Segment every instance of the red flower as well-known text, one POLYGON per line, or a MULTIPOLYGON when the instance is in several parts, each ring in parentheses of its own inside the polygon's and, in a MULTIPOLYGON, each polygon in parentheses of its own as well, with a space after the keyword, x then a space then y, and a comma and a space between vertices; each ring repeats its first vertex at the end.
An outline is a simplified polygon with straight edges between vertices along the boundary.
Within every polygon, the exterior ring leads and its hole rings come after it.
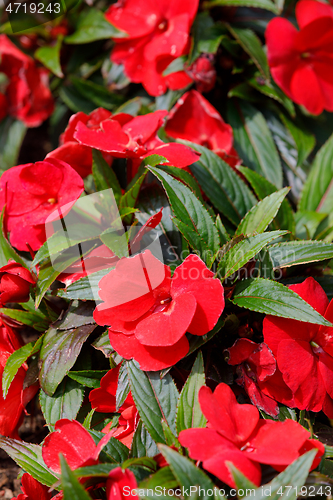
POLYGON ((84 188, 82 179, 67 163, 54 159, 48 159, 43 161, 14 167, 4 172, 0 180, 0 209, 6 204, 6 213, 7 227, 10 234, 10 242, 19 250, 28 250, 27 242, 33 250, 38 250, 46 239, 44 223, 51 214, 65 205, 78 199, 84 188))
MULTIPOLYGON (((28 366, 24 363, 19 369, 12 382, 5 400, 3 396, 2 388, 0 385, 0 433, 1 435, 19 439, 18 429, 22 423, 26 404, 34 397, 38 389, 37 385, 33 385, 23 389, 23 386, 28 366)), ((15 333, 11 328, 0 321, 0 380, 2 379, 3 371, 8 358, 14 352, 21 347, 21 343, 15 333)))
MULTIPOLYGON (((285 383, 293 394, 294 404, 297 408, 311 410, 317 412, 323 410, 329 417, 333 419, 333 328, 301 322, 295 320, 276 317, 266 316, 263 325, 264 340, 273 353, 277 361, 277 365, 285 383)), ((323 289, 313 278, 309 277, 302 283, 288 287, 298 294, 328 320, 333 322, 333 301, 329 302, 323 289)), ((284 393, 279 391, 279 386, 275 386, 275 391, 270 391, 276 400, 286 404, 284 393)))
POLYGON ((164 156, 169 162, 169 164, 182 168, 191 164, 198 159, 198 154, 185 146, 174 143, 164 143, 157 136, 157 131, 162 125, 168 111, 156 111, 146 115, 134 117, 130 115, 122 113, 113 116, 101 122, 99 128, 91 129, 81 121, 77 123, 74 135, 75 139, 80 143, 91 148, 95 148, 108 153, 115 157, 132 159, 133 165, 133 176, 144 157, 154 154, 164 156))
POLYGON ((214 393, 207 387, 202 387, 199 392, 199 400, 202 411, 208 421, 208 428, 200 429, 188 429, 180 432, 179 440, 182 445, 189 448, 190 457, 203 462, 203 467, 230 486, 235 488, 235 484, 226 462, 230 461, 249 479, 257 485, 260 485, 261 477, 260 463, 270 465, 278 471, 282 471, 302 454, 313 448, 318 448, 318 452, 312 465, 312 469, 318 465, 325 450, 323 444, 318 441, 309 439, 310 433, 295 421, 287 420, 280 422, 269 420, 260 420, 258 410, 252 405, 237 403, 236 398, 230 387, 222 383, 217 386, 214 393))
POLYGON ((333 73, 332 69, 333 53, 333 10, 331 5, 316 0, 302 0, 296 3, 296 16, 300 32, 286 19, 278 17, 269 22, 266 32, 266 38, 268 53, 268 61, 273 78, 286 94, 296 103, 302 105, 311 113, 317 115, 324 110, 333 111, 333 73))
MULTIPOLYGON (((102 121, 111 117, 112 113, 106 109, 98 108, 88 115, 82 112, 79 112, 71 116, 67 127, 64 132, 60 137, 60 145, 61 146, 47 154, 46 158, 55 158, 66 162, 84 178, 92 172, 92 149, 79 143, 74 136, 77 124, 81 122, 86 125, 87 128, 93 130, 98 130, 102 121)), ((111 155, 104 153, 105 160, 111 165, 112 161, 111 155)))
POLYGON ((184 139, 206 147, 210 149, 233 167, 241 162, 233 146, 233 132, 231 126, 225 123, 220 115, 214 107, 197 91, 191 90, 183 95, 170 113, 170 117, 167 122, 165 130, 168 135, 174 138, 184 139))
POLYGON ((46 437, 42 446, 42 454, 45 464, 56 473, 60 473, 61 471, 59 456, 60 452, 63 455, 71 469, 90 465, 94 465, 98 463, 98 457, 100 449, 95 443, 88 431, 78 422, 74 420, 62 419, 56 422, 55 427, 55 431, 51 433, 46 437))
POLYGON ((3 93, 0 92, 0 121, 7 115, 8 111, 8 105, 6 97, 3 93))
POLYGON ((110 471, 106 485, 107 500, 126 500, 126 498, 130 498, 132 500, 139 500, 139 497, 135 494, 131 494, 132 490, 137 490, 137 483, 134 474, 129 470, 118 467, 110 471))
POLYGON ((198 8, 199 0, 185 0, 181 2, 177 0, 161 0, 157 2, 142 0, 121 0, 110 7, 106 14, 107 20, 119 29, 126 32, 128 37, 114 40, 116 44, 111 55, 111 60, 118 64, 124 64, 125 72, 129 79, 136 83, 141 83, 149 94, 155 96, 163 94, 168 87, 174 90, 182 88, 192 82, 189 77, 183 70, 163 77, 164 71, 175 58, 188 54, 190 47, 190 38, 189 33, 198 8))
MULTIPOLYGON (((100 388, 92 390, 89 395, 89 400, 92 406, 97 412, 108 413, 108 412, 113 413, 117 412, 121 413, 119 420, 119 424, 117 428, 111 430, 109 435, 117 439, 127 446, 131 446, 132 441, 138 418, 138 412, 130 392, 121 407, 117 411, 116 406, 116 394, 117 390, 120 365, 116 367, 108 371, 108 372, 101 380, 100 388)), ((110 423, 103 430, 103 432, 110 432, 110 423)))
POLYGON ((35 284, 36 281, 29 271, 20 264, 13 261, 9 261, 8 264, 0 268, 0 307, 2 307, 9 302, 26 302, 29 300, 30 286, 35 284))
POLYGON ((204 335, 215 326, 224 308, 223 288, 219 280, 214 278, 214 274, 208 269, 197 255, 189 255, 182 264, 177 267, 172 278, 170 269, 153 256, 150 251, 146 251, 131 258, 121 259, 113 270, 100 281, 100 298, 104 301, 94 310, 94 320, 101 325, 111 325, 109 336, 111 344, 118 353, 126 359, 133 358, 139 362, 142 370, 159 370, 174 364, 187 354, 189 346, 185 333, 188 332, 194 335, 204 335))
POLYGON ((32 127, 38 126, 51 115, 54 106, 52 96, 48 86, 48 73, 45 69, 36 67, 33 60, 22 52, 8 39, 6 35, 0 35, 0 71, 6 75, 9 81, 5 94, 7 102, 9 114, 23 121, 27 126, 32 127))
POLYGON ((13 500, 51 500, 51 493, 48 492, 49 488, 43 485, 36 480, 28 473, 24 473, 22 477, 22 485, 21 490, 22 488, 23 493, 19 494, 18 497, 13 498, 13 500))
POLYGON ((192 64, 186 71, 187 73, 195 82, 197 91, 201 93, 205 93, 208 92, 214 88, 216 80, 216 72, 214 67, 212 63, 214 58, 212 54, 201 54, 192 64))

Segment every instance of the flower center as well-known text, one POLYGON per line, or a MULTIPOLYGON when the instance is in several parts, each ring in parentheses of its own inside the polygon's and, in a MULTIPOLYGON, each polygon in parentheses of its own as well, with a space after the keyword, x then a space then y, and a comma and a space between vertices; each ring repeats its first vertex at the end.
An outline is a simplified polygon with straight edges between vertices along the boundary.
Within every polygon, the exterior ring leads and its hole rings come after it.
POLYGON ((168 21, 166 20, 164 20, 160 22, 158 26, 158 30, 162 32, 166 31, 168 26, 168 21))
POLYGON ((310 345, 314 354, 318 354, 324 352, 320 345, 319 346, 316 342, 312 341, 311 340, 310 345))
POLYGON ((301 58, 304 59, 308 59, 311 55, 309 52, 305 52, 301 54, 301 58))
POLYGON ((52 205, 56 203, 58 201, 54 198, 49 198, 47 201, 48 203, 52 205))

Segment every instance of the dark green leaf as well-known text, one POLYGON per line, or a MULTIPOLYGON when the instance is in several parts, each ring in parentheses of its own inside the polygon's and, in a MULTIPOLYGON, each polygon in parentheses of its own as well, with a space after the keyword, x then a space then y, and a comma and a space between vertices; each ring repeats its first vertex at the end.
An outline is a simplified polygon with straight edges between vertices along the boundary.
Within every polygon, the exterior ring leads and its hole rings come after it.
POLYGON ((18 309, 0 308, 0 314, 4 315, 17 321, 21 323, 29 326, 35 329, 40 332, 44 332, 48 328, 50 321, 48 321, 46 317, 42 318, 40 314, 29 311, 25 311, 18 309))
POLYGON ((109 475, 110 471, 120 466, 118 465, 120 464, 101 463, 100 464, 91 466, 81 467, 73 471, 76 477, 81 478, 99 477, 103 477, 107 478, 109 475))
POLYGON ((200 189, 196 181, 190 173, 182 169, 176 167, 164 165, 161 165, 159 168, 164 171, 176 178, 184 182, 193 192, 196 196, 201 202, 202 203, 204 203, 200 190, 200 189))
POLYGON ((116 176, 111 166, 109 166, 103 157, 101 152, 97 150, 92 150, 93 157, 93 161, 92 170, 94 181, 97 191, 101 191, 107 189, 112 189, 116 200, 120 198, 122 194, 120 185, 116 176))
POLYGON ((131 456, 136 457, 146 457, 144 456, 153 457, 158 454, 158 449, 154 441, 147 430, 144 426, 141 420, 140 420, 134 434, 132 442, 131 451, 131 456))
POLYGON ((34 55, 34 57, 38 60, 48 69, 53 73, 60 78, 64 77, 62 70, 60 62, 60 53, 63 37, 59 36, 55 44, 53 45, 46 45, 37 49, 34 55))
POLYGON ((242 218, 257 202, 255 197, 242 179, 233 171, 231 167, 215 154, 206 148, 186 141, 181 141, 192 147, 192 148, 201 153, 200 160, 192 165, 190 168, 205 193, 217 209, 234 224, 237 225, 242 218))
POLYGON ((161 380, 159 372, 144 372, 140 370, 138 364, 133 361, 126 361, 132 395, 141 418, 150 435, 155 441, 165 443, 165 439, 162 426, 162 419, 166 420, 170 426, 171 430, 176 433, 175 423, 176 409, 178 394, 176 387, 169 373, 161 380))
POLYGON ((85 370, 83 371, 69 371, 67 375, 73 380, 85 386, 96 389, 100 387, 100 382, 102 377, 108 372, 104 370, 85 370))
POLYGON ((201 410, 198 398, 198 394, 201 387, 205 385, 205 378, 203 358, 201 351, 200 351, 192 368, 192 370, 181 392, 177 407, 177 417, 176 422, 178 435, 180 431, 185 429, 205 427, 207 422, 201 410))
POLYGON ((62 289, 58 290, 57 295, 69 299, 92 300, 99 300, 99 283, 103 276, 109 273, 113 268, 112 267, 93 273, 88 276, 81 278, 70 285, 67 286, 66 289, 62 289))
POLYGON ((300 121, 296 121, 292 120, 284 114, 280 114, 280 117, 285 126, 287 127, 295 142, 297 148, 298 154, 297 165, 302 165, 309 155, 313 149, 316 141, 314 135, 309 132, 300 121))
MULTIPOLYGON (((263 177, 252 170, 248 168, 244 167, 239 167, 240 172, 243 174, 251 185, 259 199, 261 200, 272 193, 277 192, 277 188, 263 177)), ((274 222, 281 229, 286 229, 294 233, 295 231, 295 223, 292 210, 290 205, 287 199, 284 199, 278 212, 274 222)))
POLYGON ((108 331, 104 332, 99 338, 92 343, 92 345, 96 350, 100 350, 104 355, 107 358, 109 358, 111 353, 115 350, 111 347, 111 346, 109 338, 108 331))
POLYGON ((311 210, 329 214, 333 212, 333 185, 332 181, 333 175, 333 134, 330 138, 322 147, 318 152, 313 163, 311 170, 303 189, 299 206, 300 210, 311 210))
POLYGON ((7 115, 0 123, 0 165, 2 170, 6 170, 16 165, 22 143, 27 129, 23 122, 15 119, 7 115))
POLYGON ((266 197, 250 210, 243 219, 237 228, 235 235, 250 235, 256 233, 261 233, 265 230, 275 217, 284 199, 291 188, 284 188, 266 197))
POLYGON ((313 211, 299 211, 295 213, 295 219, 296 225, 295 234, 297 238, 305 240, 310 238, 314 238, 316 232, 319 225, 327 216, 327 214, 320 213, 313 211))
POLYGON ((270 75, 267 58, 260 41, 256 34, 252 30, 243 28, 236 28, 235 26, 227 25, 227 27, 246 53, 248 54, 256 65, 265 79, 270 80, 270 75))
POLYGON ((91 498, 84 488, 80 483, 73 472, 68 465, 65 459, 62 454, 60 454, 61 476, 61 482, 64 500, 91 500, 91 498))
POLYGON ((91 7, 86 11, 82 12, 77 26, 77 30, 71 35, 65 38, 65 42, 68 44, 83 44, 102 39, 108 39, 116 37, 127 37, 126 33, 122 32, 116 28, 106 20, 104 14, 101 10, 91 7))
POLYGON ((55 328, 51 328, 46 332, 40 352, 41 367, 40 376, 40 383, 42 388, 48 395, 52 396, 55 392, 58 386, 65 376, 75 363, 83 344, 90 334, 96 327, 96 325, 84 325, 68 330, 60 331, 55 328))
POLYGON ((28 358, 39 350, 42 343, 43 337, 40 337, 35 343, 31 342, 25 345, 13 352, 7 360, 3 371, 2 378, 2 385, 3 397, 6 398, 9 388, 14 378, 22 364, 25 363, 28 358))
POLYGON ((223 255, 218 267, 217 273, 221 280, 223 280, 232 275, 258 254, 267 244, 273 240, 282 236, 287 232, 283 231, 273 231, 271 232, 262 233, 254 236, 247 237, 233 246, 223 255))
POLYGON ((150 167, 150 169, 157 178, 160 179, 169 199, 175 218, 172 220, 189 243, 194 249, 199 250, 202 259, 210 266, 214 260, 215 255, 219 248, 219 237, 218 232, 208 212, 196 197, 191 190, 182 183, 178 181, 161 170, 150 167))
POLYGON ((96 107, 94 103, 86 99, 72 86, 62 86, 59 90, 59 95, 62 100, 67 106, 70 110, 76 113, 81 111, 87 114, 91 113, 96 107))
POLYGON ((95 83, 91 81, 72 77, 71 80, 73 84, 75 89, 87 100, 93 102, 97 106, 102 107, 106 109, 112 110, 119 106, 123 101, 123 99, 120 95, 112 93, 103 86, 95 83))
POLYGON ((237 284, 234 292, 233 303, 241 307, 266 314, 293 319, 300 321, 328 326, 333 326, 297 294, 285 286, 278 282, 260 278, 247 279, 237 284))
POLYGON ((42 457, 42 447, 38 445, 33 444, 6 437, 0 437, 0 448, 4 450, 18 465, 37 480, 47 486, 52 486, 58 480, 58 476, 51 471, 46 465, 42 457))
POLYGON ((42 390, 40 391, 39 398, 41 409, 50 432, 54 431, 54 424, 59 420, 64 418, 72 420, 76 418, 82 404, 84 395, 84 388, 74 381, 68 378, 65 378, 58 387, 53 396, 49 396, 42 390))
POLYGON ((135 207, 139 194, 142 185, 145 178, 147 174, 147 170, 135 183, 120 199, 119 206, 120 208, 127 207, 135 207))
MULTIPOLYGON (((249 85, 258 91, 267 96, 281 103, 289 113, 291 116, 295 116, 295 108, 292 101, 273 83, 266 80, 258 73, 254 77, 247 81, 249 85)), ((234 96, 237 97, 237 95, 234 96)))
POLYGON ((240 6, 248 7, 259 8, 268 10, 276 14, 280 13, 279 12, 276 6, 272 1, 268 0, 213 0, 209 1, 205 1, 205 7, 209 8, 217 6, 221 6, 242 7, 240 6))
MULTIPOLYGON (((118 439, 111 437, 107 443, 103 448, 100 456, 102 461, 103 461, 102 453, 108 461, 115 463, 121 463, 128 459, 129 449, 122 443, 118 439)), ((90 429, 90 433, 95 441, 97 445, 105 435, 104 433, 90 429)))
POLYGON ((118 410, 124 403, 130 391, 130 386, 127 368, 125 363, 121 363, 118 376, 118 381, 116 395, 116 409, 118 410))
POLYGON ((184 494, 185 498, 190 497, 189 491, 193 494, 193 487, 197 487, 197 492, 196 490, 197 497, 203 500, 214 498, 214 484, 202 470, 195 466, 193 462, 165 445, 161 444, 158 447, 169 465, 175 477, 178 481, 180 486, 184 487, 184 494), (208 495, 208 491, 212 491, 212 495, 208 495), (201 489, 199 490, 199 484, 201 489), (192 490, 190 490, 191 486, 192 490))
POLYGON ((245 102, 238 102, 237 106, 230 104, 228 115, 229 122, 233 128, 235 140, 235 148, 245 164, 263 176, 275 186, 279 189, 282 187, 282 168, 278 153, 269 128, 263 114, 251 105, 245 102))
POLYGON ((193 38, 193 45, 190 59, 190 63, 194 62, 201 53, 210 54, 208 53, 215 54, 217 51, 226 30, 220 25, 215 24, 207 12, 201 12, 196 17, 192 28, 193 38))
MULTIPOLYGON (((149 477, 144 483, 139 486, 148 489, 154 489, 158 486, 163 488, 170 489, 176 488, 178 486, 178 482, 175 478, 170 468, 170 467, 166 466, 158 470, 157 473, 149 477)), ((145 498, 149 498, 148 496, 145 498)))
POLYGON ((306 241, 288 242, 270 246, 268 250, 275 269, 319 261, 333 258, 333 244, 317 241, 306 241))

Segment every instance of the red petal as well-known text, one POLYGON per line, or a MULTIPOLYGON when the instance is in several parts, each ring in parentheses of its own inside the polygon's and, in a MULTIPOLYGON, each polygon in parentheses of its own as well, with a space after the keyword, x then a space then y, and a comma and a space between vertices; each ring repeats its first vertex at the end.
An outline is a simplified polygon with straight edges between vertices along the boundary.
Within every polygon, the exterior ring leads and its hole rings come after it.
POLYGON ((195 314, 197 307, 195 297, 191 294, 185 293, 173 299, 169 307, 165 311, 155 313, 151 315, 139 322, 135 330, 135 336, 140 343, 146 346, 172 346, 184 336, 195 314), (160 331, 164 334, 159 335, 160 331))
POLYGON ((51 493, 49 493, 49 489, 47 486, 43 485, 36 480, 28 473, 24 473, 22 477, 22 490, 27 496, 27 500, 31 500, 35 499, 42 500, 51 500, 51 493))
POLYGON ((76 142, 72 141, 73 142, 67 142, 61 146, 54 150, 49 153, 45 158, 54 158, 59 159, 67 163, 83 178, 91 174, 92 170, 92 156, 91 149, 76 142))
POLYGON ((57 421, 55 425, 56 430, 47 436, 44 441, 42 449, 42 455, 46 465, 57 473, 61 473, 59 454, 62 453, 71 469, 75 469, 79 467, 94 456, 97 447, 89 433, 79 422, 66 419, 62 419, 57 421))
POLYGON ((106 488, 107 500, 124 500, 129 497, 132 500, 139 500, 139 496, 132 494, 125 494, 127 490, 130 492, 137 489, 137 483, 134 474, 130 470, 126 469, 124 471, 121 467, 111 470, 106 484, 106 488))
POLYGON ((223 436, 236 444, 244 442, 250 435, 256 426, 259 419, 259 412, 253 405, 243 404, 241 405, 237 403, 236 398, 230 387, 223 383, 216 387, 214 395, 208 387, 202 387, 199 392, 199 400, 201 409, 211 426, 223 436))
POLYGON ((116 333, 109 330, 109 336, 111 345, 118 353, 118 354, 126 359, 134 358, 140 365, 141 370, 148 371, 157 371, 171 366, 175 364, 187 354, 189 349, 189 344, 187 338, 184 336, 175 344, 171 346, 161 347, 148 347, 141 344, 138 341, 134 336, 127 336, 120 333, 116 333))
POLYGON ((80 121, 77 125, 74 137, 78 142, 86 146, 87 146, 111 153, 118 154, 116 155, 126 157, 126 149, 129 143, 129 138, 127 134, 123 132, 121 125, 116 120, 108 119, 100 123, 100 130, 92 130, 80 121))
POLYGON ((333 17, 333 10, 331 6, 320 1, 314 0, 302 0, 296 3, 296 14, 297 22, 300 28, 302 28, 313 21, 319 18, 327 16, 333 17))
POLYGON ((181 168, 188 166, 197 161, 201 154, 195 152, 189 148, 181 144, 171 143, 167 143, 160 146, 150 151, 142 157, 144 158, 149 155, 156 154, 163 156, 167 159, 170 165, 175 166, 181 168))

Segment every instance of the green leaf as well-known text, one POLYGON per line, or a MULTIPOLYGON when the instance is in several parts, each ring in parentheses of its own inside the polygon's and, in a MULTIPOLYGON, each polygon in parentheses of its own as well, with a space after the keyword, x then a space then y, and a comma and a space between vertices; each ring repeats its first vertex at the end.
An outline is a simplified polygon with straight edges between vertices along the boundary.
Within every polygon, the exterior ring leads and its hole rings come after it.
POLYGON ((6 170, 16 165, 18 158, 21 146, 27 130, 27 128, 22 121, 13 119, 15 118, 7 116, 0 123, 0 164, 2 170, 6 170))
POLYGON ((81 278, 70 285, 67 286, 66 289, 59 289, 57 293, 58 297, 63 297, 69 299, 91 300, 95 300, 99 297, 98 295, 99 287, 99 283, 103 276, 109 273, 115 267, 111 267, 91 274, 88 276, 81 278))
POLYGON ((81 111, 87 114, 91 113, 96 107, 96 106, 93 102, 89 101, 82 96, 73 86, 62 86, 59 90, 59 95, 62 100, 70 110, 76 113, 81 111))
MULTIPOLYGON (((129 449, 122 443, 118 439, 111 437, 107 443, 103 448, 100 456, 101 462, 105 457, 106 461, 110 461, 114 463, 121 463, 128 459, 129 449)), ((90 430, 89 432, 95 441, 96 445, 100 442, 103 437, 105 437, 105 434, 101 432, 93 430, 90 430)))
POLYGON ((116 200, 120 199, 122 194, 120 185, 118 180, 111 166, 109 166, 103 157, 101 152, 97 150, 93 149, 92 153, 93 155, 93 160, 92 171, 95 185, 97 191, 101 191, 112 188, 116 200))
POLYGON ((60 62, 60 54, 63 36, 58 36, 56 43, 53 45, 48 45, 38 48, 33 56, 38 60, 48 69, 53 73, 60 78, 63 78, 64 74, 63 74, 60 62))
POLYGON ((238 153, 246 165, 264 177, 279 189, 282 188, 282 168, 279 156, 272 136, 265 119, 262 113, 251 105, 243 101, 244 102, 238 102, 236 106, 230 103, 228 109, 228 120, 234 130, 235 146, 238 153))
POLYGON ((158 449, 156 444, 143 424, 141 420, 140 420, 134 434, 132 442, 131 451, 131 456, 136 457, 146 457, 144 456, 153 457, 158 454, 158 449))
POLYGON ((196 359, 189 376, 181 392, 177 407, 177 416, 176 421, 177 429, 177 433, 185 429, 205 427, 207 422, 201 410, 198 398, 198 394, 201 387, 205 385, 205 378, 203 358, 201 351, 200 351, 196 359))
POLYGON ((125 37, 128 35, 116 28, 106 20, 104 14, 101 10, 91 7, 86 11, 82 12, 75 32, 71 35, 65 38, 65 42, 68 44, 83 44, 92 42, 98 40, 120 37, 125 37))
MULTIPOLYGON (((218 266, 217 273, 219 277, 222 281, 233 274, 253 258, 271 241, 284 235, 287 231, 272 231, 248 237, 237 243, 228 250, 226 252, 223 256, 218 266)), ((226 244, 230 246, 230 243, 226 244)))
MULTIPOLYGON (((177 487, 178 483, 173 474, 169 466, 165 466, 157 471, 154 475, 150 476, 144 483, 141 483, 140 487, 143 487, 147 489, 152 489, 154 490, 157 486, 168 489, 173 489, 177 487)), ((148 496, 145 497, 148 498, 148 496)))
POLYGON ((195 466, 193 462, 186 458, 167 446, 162 444, 157 446, 168 463, 175 477, 178 481, 180 486, 184 487, 184 494, 185 498, 190 497, 189 491, 193 494, 193 488, 197 488, 196 493, 198 498, 205 500, 214 498, 214 484, 206 474, 202 470, 195 466), (213 491, 211 495, 207 494, 209 490, 213 491))
POLYGON ((237 225, 242 218, 257 202, 255 197, 245 183, 228 164, 211 151, 204 147, 187 141, 178 141, 188 145, 200 153, 201 153, 200 160, 189 167, 205 193, 217 209, 234 224, 237 225))
POLYGON ((0 221, 0 268, 6 265, 11 258, 16 262, 26 267, 25 263, 21 258, 16 252, 7 239, 5 234, 4 227, 4 221, 3 221, 5 210, 5 206, 1 212, 0 221))
POLYGON ((284 199, 291 188, 286 187, 266 197, 250 210, 243 219, 237 228, 235 235, 250 235, 256 233, 263 233, 265 230, 275 217, 284 199))
POLYGON ((72 77, 71 81, 73 84, 75 89, 87 100, 93 102, 97 106, 105 108, 111 110, 113 110, 121 104, 123 103, 124 99, 119 94, 111 93, 105 86, 97 84, 93 81, 72 77))
POLYGON ((314 458, 316 454, 316 450, 311 450, 300 457, 296 460, 270 482, 257 489, 255 492, 244 498, 244 500, 249 500, 255 498, 255 500, 263 500, 268 498, 271 500, 279 500, 283 499, 288 500, 296 500, 299 491, 304 484, 307 478, 314 458))
POLYGON ((196 181, 190 173, 184 170, 177 167, 170 166, 164 165, 162 165, 158 168, 166 172, 176 178, 184 182, 193 192, 200 201, 204 205, 204 201, 201 194, 200 189, 196 181))
POLYGON ((123 461, 122 467, 123 469, 131 467, 139 467, 149 471, 151 473, 155 472, 157 467, 157 465, 154 459, 153 458, 145 457, 142 457, 138 458, 130 458, 124 462, 123 461))
POLYGON ((287 116, 281 113, 280 116, 281 120, 288 129, 295 142, 298 151, 297 166, 302 165, 312 151, 315 145, 316 141, 315 136, 306 129, 301 121, 292 120, 287 116))
POLYGON ((75 363, 84 342, 96 327, 96 325, 84 325, 68 330, 60 331, 56 328, 50 328, 46 333, 44 337, 40 353, 41 367, 39 378, 42 389, 50 396, 54 394, 58 386, 65 376, 75 363))
POLYGON ((119 208, 128 207, 135 207, 139 194, 142 185, 145 178, 147 174, 147 170, 144 174, 139 177, 139 178, 131 188, 120 198, 119 207, 119 208))
POLYGON ((106 331, 92 343, 92 348, 93 346, 96 350, 100 350, 103 353, 106 358, 109 358, 111 354, 114 350, 111 346, 109 338, 108 331, 106 331))
POLYGON ((213 0, 211 1, 206 1, 203 5, 207 8, 211 8, 217 6, 229 6, 236 7, 240 6, 258 8, 268 10, 276 14, 280 14, 275 4, 269 0, 213 0))
POLYGON ((267 58, 260 41, 256 34, 252 30, 245 28, 237 28, 234 26, 227 24, 229 30, 244 50, 250 57, 259 70, 262 75, 265 79, 270 80, 270 75, 267 58))
POLYGON ((162 426, 162 418, 168 423, 173 433, 176 433, 175 420, 178 392, 174 383, 169 373, 162 380, 158 372, 146 372, 141 371, 137 363, 133 361, 127 361, 126 363, 129 376, 131 391, 132 395, 141 418, 146 428, 151 436, 155 441, 165 443, 165 439, 162 426))
POLYGON ((2 385, 3 397, 6 398, 8 391, 13 380, 19 369, 26 360, 32 355, 39 351, 43 339, 42 335, 35 343, 31 342, 25 345, 13 352, 7 360, 5 366, 2 376, 2 385))
POLYGON ((220 238, 220 241, 222 245, 226 244, 229 240, 230 242, 230 237, 223 224, 221 220, 221 218, 219 214, 218 214, 216 218, 216 220, 215 224, 218 230, 220 238))
POLYGON ((234 291, 234 296, 232 302, 240 307, 270 315, 293 319, 304 322, 312 323, 327 326, 333 326, 297 294, 285 286, 278 282, 260 278, 247 279, 237 284, 234 291))
POLYGON ((83 370, 81 371, 69 371, 67 375, 73 380, 85 386, 96 389, 100 387, 100 383, 101 379, 107 372, 106 370, 83 370))
POLYGON ((65 378, 58 387, 53 396, 49 396, 42 390, 40 391, 39 400, 42 412, 50 432, 54 431, 54 424, 59 420, 64 418, 72 420, 76 418, 82 404, 84 395, 84 388, 79 384, 73 380, 65 378))
POLYGON ((305 240, 310 238, 314 238, 316 234, 318 227, 323 220, 327 217, 327 214, 320 213, 313 211, 299 211, 294 214, 295 220, 296 225, 295 234, 297 238, 305 240))
POLYGON ((175 216, 173 221, 185 238, 194 249, 199 250, 202 259, 206 261, 209 267, 215 259, 215 255, 219 248, 219 237, 218 232, 209 213, 196 197, 191 190, 183 184, 161 170, 155 168, 149 167, 153 174, 161 181, 169 199, 171 207, 175 216))
POLYGON ((42 448, 41 446, 10 438, 0 436, 0 448, 4 450, 22 469, 33 476, 38 481, 45 485, 50 487, 58 480, 58 476, 51 471, 46 465, 42 457, 42 448))
POLYGON ((333 258, 333 244, 317 241, 307 240, 309 241, 299 241, 282 243, 270 246, 268 250, 275 269, 310 263, 333 258))
POLYGON ((125 363, 121 363, 118 376, 118 381, 116 395, 116 409, 119 410, 124 403, 130 391, 130 385, 127 368, 125 363))
MULTIPOLYGON (((263 94, 277 101, 282 104, 291 116, 295 116, 295 108, 293 103, 273 82, 266 81, 259 73, 247 81, 250 86, 258 91, 263 94)), ((234 96, 237 97, 237 95, 234 96)))
POLYGON ((222 25, 215 24, 207 12, 201 12, 196 17, 192 27, 193 41, 193 46, 191 52, 190 63, 192 63, 199 57, 201 53, 210 54, 215 54, 217 51, 222 39, 225 35, 225 30, 222 25))
POLYGON ((74 475, 79 478, 86 478, 103 477, 107 478, 109 475, 110 471, 120 466, 118 464, 102 463, 104 464, 99 463, 98 465, 87 466, 78 468, 73 471, 74 475))
POLYGON ((304 185, 299 205, 299 210, 310 210, 330 214, 333 210, 333 185, 332 181, 333 175, 333 134, 328 141, 323 145, 316 155, 309 175, 304 185))
POLYGON ((91 500, 91 498, 84 488, 80 483, 73 472, 68 465, 65 459, 62 454, 60 454, 61 476, 61 482, 64 500, 91 500))
MULTIPOLYGON (((277 188, 263 177, 257 173, 250 169, 245 167, 239 167, 240 172, 243 174, 251 185, 259 199, 263 200, 262 199, 277 191, 277 188)), ((295 223, 292 209, 287 199, 284 199, 278 212, 275 218, 274 224, 275 224, 281 229, 286 229, 293 233, 295 232, 295 223)))
POLYGON ((50 321, 46 317, 42 317, 40 314, 30 311, 25 311, 18 309, 0 308, 0 313, 21 323, 29 326, 35 329, 40 332, 44 332, 48 328, 50 321))
POLYGON ((238 497, 242 497, 246 496, 247 492, 256 490, 256 485, 249 480, 245 475, 234 466, 232 462, 226 461, 226 464, 234 480, 236 487, 238 491, 238 497), (245 493, 242 495, 240 495, 240 490, 241 490, 245 493))

